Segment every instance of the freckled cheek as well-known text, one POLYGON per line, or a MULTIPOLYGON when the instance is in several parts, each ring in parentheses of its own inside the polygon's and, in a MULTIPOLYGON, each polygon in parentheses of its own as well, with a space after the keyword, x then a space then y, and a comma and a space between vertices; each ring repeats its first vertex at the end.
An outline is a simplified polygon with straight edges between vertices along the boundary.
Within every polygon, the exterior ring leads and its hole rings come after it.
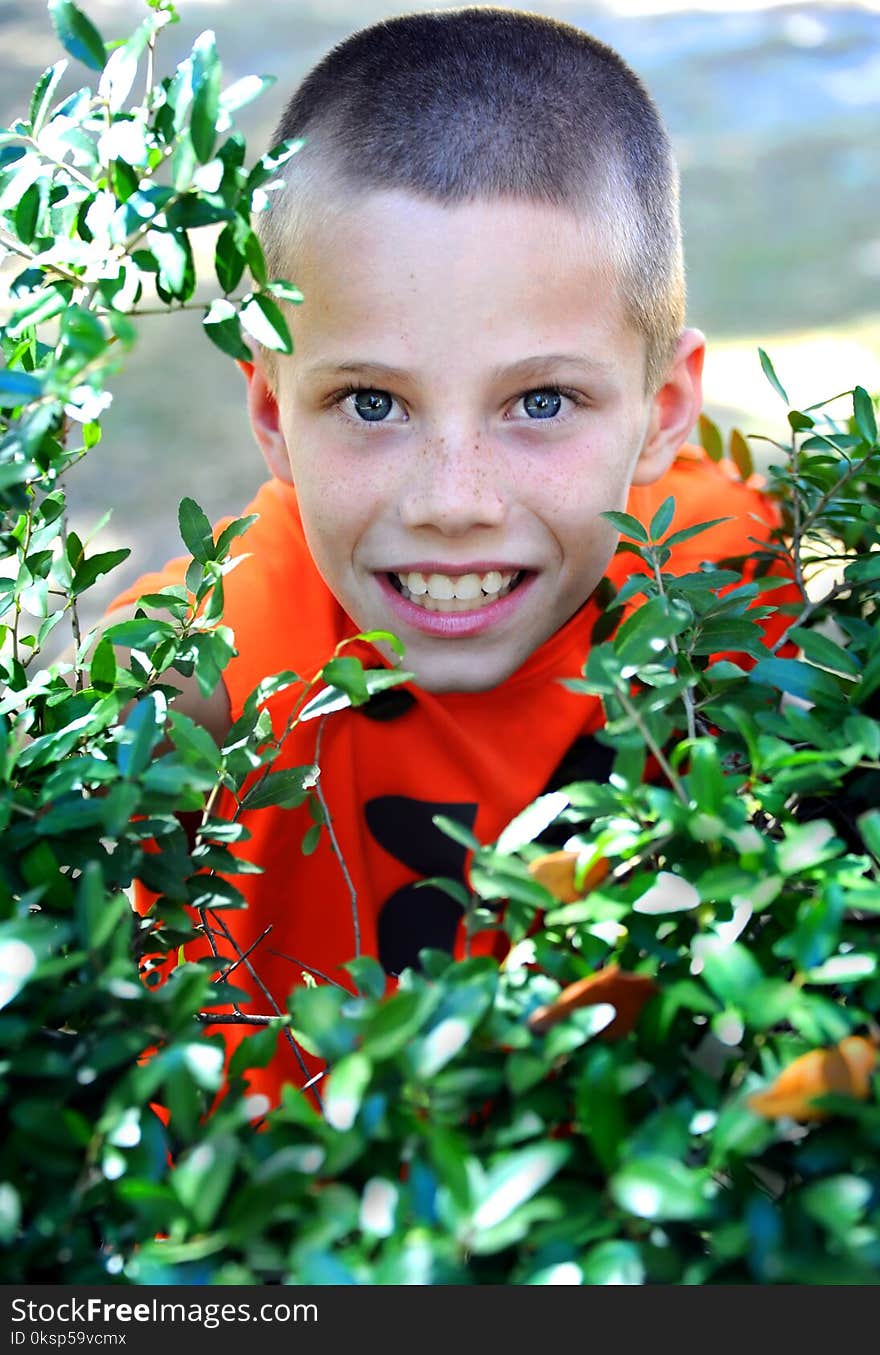
POLYGON ((353 547, 383 510, 385 490, 377 475, 365 472, 363 466, 352 466, 331 456, 323 456, 320 460, 302 459, 298 467, 294 462, 294 480, 303 517, 309 536, 322 540, 325 550, 335 554, 345 553, 353 547))

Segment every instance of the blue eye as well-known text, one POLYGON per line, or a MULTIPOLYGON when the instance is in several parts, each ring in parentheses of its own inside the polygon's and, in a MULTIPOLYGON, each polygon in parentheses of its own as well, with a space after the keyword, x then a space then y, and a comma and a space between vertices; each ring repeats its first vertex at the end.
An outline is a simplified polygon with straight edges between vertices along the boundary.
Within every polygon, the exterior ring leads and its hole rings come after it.
POLYGON ((523 398, 523 406, 528 416, 534 419, 547 419, 554 418, 560 411, 562 398, 560 393, 553 389, 537 389, 526 394, 523 398))
POLYGON ((362 420, 371 422, 384 420, 391 411, 393 403, 392 397, 386 392, 370 389, 353 392, 352 398, 355 411, 362 420))

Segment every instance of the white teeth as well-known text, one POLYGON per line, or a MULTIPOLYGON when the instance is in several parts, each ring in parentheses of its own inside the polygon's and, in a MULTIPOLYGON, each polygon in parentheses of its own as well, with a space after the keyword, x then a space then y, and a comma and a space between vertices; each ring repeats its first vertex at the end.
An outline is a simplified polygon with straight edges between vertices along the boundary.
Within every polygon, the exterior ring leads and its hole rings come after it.
POLYGON ((513 572, 502 573, 496 569, 481 575, 474 573, 453 576, 440 573, 433 573, 427 576, 419 572, 399 573, 397 577, 403 590, 413 597, 428 596, 436 600, 445 601, 456 599, 475 601, 480 599, 481 594, 495 596, 508 588, 515 576, 513 572))
POLYGON ((508 593, 514 580, 519 577, 517 573, 492 570, 482 575, 474 573, 453 576, 437 573, 426 576, 416 571, 396 574, 404 596, 430 611, 467 611, 497 600, 508 593))
POLYGON ((434 573, 428 576, 427 583, 427 591, 429 596, 437 600, 451 600, 455 595, 455 582, 448 576, 434 573))
POLYGON ((472 600, 479 598, 481 591, 481 581, 479 575, 473 573, 459 576, 455 581, 455 598, 472 600))

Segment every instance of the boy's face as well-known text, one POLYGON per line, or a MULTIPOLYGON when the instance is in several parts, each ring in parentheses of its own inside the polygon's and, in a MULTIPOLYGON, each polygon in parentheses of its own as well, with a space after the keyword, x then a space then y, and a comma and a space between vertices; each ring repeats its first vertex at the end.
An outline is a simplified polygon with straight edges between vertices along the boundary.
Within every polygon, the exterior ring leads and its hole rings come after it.
POLYGON ((292 272, 306 299, 293 315, 294 355, 280 360, 274 397, 257 361, 249 379, 251 424, 273 471, 296 485, 306 537, 321 576, 359 628, 392 630, 407 646, 404 662, 424 689, 436 692, 486 690, 506 679, 583 604, 600 581, 618 536, 600 513, 624 507, 630 482, 647 483, 663 473, 698 413, 702 336, 691 330, 684 335, 667 383, 656 395, 645 390, 645 349, 582 226, 566 210, 508 200, 445 206, 397 192, 375 192, 336 214, 318 230, 306 228, 292 272))

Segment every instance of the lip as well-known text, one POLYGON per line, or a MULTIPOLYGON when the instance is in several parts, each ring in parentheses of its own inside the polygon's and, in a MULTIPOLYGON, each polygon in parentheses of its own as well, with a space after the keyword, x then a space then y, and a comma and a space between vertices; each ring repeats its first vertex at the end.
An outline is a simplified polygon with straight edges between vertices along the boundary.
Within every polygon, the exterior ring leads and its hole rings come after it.
MULTIPOLYGON (((514 590, 498 600, 469 611, 443 612, 432 612, 412 602, 396 590, 390 582, 386 571, 375 575, 378 585, 391 612, 407 626, 424 634, 447 638, 465 638, 478 635, 506 621, 518 611, 539 575, 528 571, 514 590)), ((388 572, 423 572, 450 573, 450 577, 456 577, 450 571, 429 566, 413 565, 409 570, 388 572)), ((500 565, 466 567, 457 572, 486 573, 489 568, 502 570, 500 565)))
POLYGON ((423 561, 392 567, 384 572, 394 573, 399 575, 416 572, 427 575, 434 573, 456 578, 470 573, 483 574, 494 571, 513 574, 530 572, 525 565, 483 560, 461 564, 453 564, 434 561, 423 561))

